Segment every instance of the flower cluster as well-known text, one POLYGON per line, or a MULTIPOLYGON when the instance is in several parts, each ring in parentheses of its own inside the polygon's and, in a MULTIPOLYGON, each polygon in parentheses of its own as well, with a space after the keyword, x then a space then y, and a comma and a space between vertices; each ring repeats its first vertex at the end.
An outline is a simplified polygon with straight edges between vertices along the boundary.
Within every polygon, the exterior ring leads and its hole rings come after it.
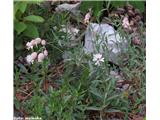
POLYGON ((27 55, 26 60, 28 64, 32 64, 31 63, 33 64, 34 61, 43 62, 44 59, 48 56, 48 52, 45 46, 46 46, 46 40, 42 40, 41 38, 37 38, 35 39, 34 39, 29 42, 27 42, 26 47, 26 49, 30 50, 33 52, 31 54, 27 55), (34 47, 35 47, 39 50, 35 51, 34 51, 34 47))
POLYGON ((93 61, 96 63, 94 64, 99 66, 101 62, 104 62, 104 57, 103 59, 102 54, 98 53, 99 54, 94 54, 93 57, 93 61))

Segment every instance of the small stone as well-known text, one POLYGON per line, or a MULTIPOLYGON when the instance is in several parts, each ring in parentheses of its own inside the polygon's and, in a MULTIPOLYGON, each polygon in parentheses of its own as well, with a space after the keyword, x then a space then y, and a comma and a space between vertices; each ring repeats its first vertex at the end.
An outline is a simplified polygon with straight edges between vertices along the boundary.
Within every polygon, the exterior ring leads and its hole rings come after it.
POLYGON ((123 84, 123 89, 126 90, 129 88, 129 84, 125 84, 124 86, 123 84))

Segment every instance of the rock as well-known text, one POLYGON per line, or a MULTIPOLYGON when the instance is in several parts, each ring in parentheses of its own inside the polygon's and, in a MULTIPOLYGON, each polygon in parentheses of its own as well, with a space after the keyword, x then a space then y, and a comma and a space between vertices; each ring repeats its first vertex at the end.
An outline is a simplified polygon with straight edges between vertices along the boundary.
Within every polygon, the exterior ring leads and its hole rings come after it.
POLYGON ((128 89, 130 85, 129 84, 125 84, 124 86, 123 84, 123 90, 127 90, 128 89))
POLYGON ((81 1, 75 4, 71 4, 65 3, 58 5, 55 9, 57 12, 68 11, 74 14, 76 14, 77 13, 79 8, 81 4, 81 1))
POLYGON ((94 53, 98 51, 100 53, 104 54, 104 52, 107 52, 102 48, 108 49, 109 59, 109 61, 114 62, 112 63, 118 64, 118 61, 119 57, 123 51, 126 51, 128 44, 127 40, 126 39, 122 39, 122 37, 115 31, 113 27, 107 24, 104 24, 90 23, 87 28, 85 35, 85 42, 84 49, 86 53, 94 53), (100 47, 99 48, 98 50, 96 46, 100 47))

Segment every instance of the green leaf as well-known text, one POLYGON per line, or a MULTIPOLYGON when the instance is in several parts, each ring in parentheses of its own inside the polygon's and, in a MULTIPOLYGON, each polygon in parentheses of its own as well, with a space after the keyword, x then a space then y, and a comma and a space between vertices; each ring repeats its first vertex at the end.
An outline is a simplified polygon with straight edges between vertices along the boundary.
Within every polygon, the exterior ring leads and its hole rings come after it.
POLYGON ((101 99, 103 99, 103 97, 101 93, 100 94, 100 90, 99 92, 96 88, 91 87, 89 91, 94 95, 101 99))
POLYGON ((14 26, 15 25, 14 27, 18 34, 20 34, 22 32, 27 28, 26 24, 25 24, 22 22, 15 22, 14 26))
POLYGON ((100 111, 103 109, 98 107, 92 106, 89 107, 86 107, 86 110, 89 110, 100 111))
POLYGON ((119 97, 119 95, 112 95, 111 97, 107 98, 107 102, 111 101, 119 97))
POLYGON ((24 17, 24 20, 33 22, 37 22, 41 23, 45 21, 44 20, 41 16, 32 15, 28 15, 30 16, 24 17))
POLYGON ((14 17, 17 12, 19 8, 19 3, 16 2, 14 5, 14 17))
MULTIPOLYGON (((23 48, 23 44, 22 43, 18 43, 15 45, 15 49, 18 50, 22 50, 23 48)), ((17 53, 16 52, 16 54, 17 54, 17 53)))
POLYGON ((124 7, 122 6, 126 5, 126 1, 111 1, 111 3, 115 8, 120 7, 124 7))
POLYGON ((21 36, 21 34, 19 37, 15 38, 15 43, 14 41, 15 46, 15 50, 17 50, 16 53, 17 54, 18 54, 17 51, 21 51, 24 47, 23 44, 23 40, 21 36))
POLYGON ((27 2, 21 2, 19 5, 19 10, 23 13, 24 13, 27 7, 27 2))
POLYGON ((25 1, 29 4, 39 4, 45 1, 46 0, 31 0, 29 1, 25 1))
POLYGON ((22 2, 18 1, 20 2, 15 2, 14 5, 14 17, 19 10, 21 13, 21 14, 24 13, 27 7, 27 2, 23 1, 25 2, 22 2))
POLYGON ((119 112, 123 112, 121 110, 113 109, 106 109, 105 112, 108 112, 112 113, 115 112, 113 113, 119 112))
POLYGON ((14 102, 16 109, 20 109, 20 105, 21 106, 19 101, 18 101, 16 97, 13 99, 15 99, 14 102))
POLYGON ((24 35, 29 37, 34 38, 39 37, 39 33, 37 27, 36 26, 32 24, 28 24, 26 30, 24 31, 24 35))
POLYGON ((130 1, 129 3, 135 7, 136 8, 140 10, 140 12, 144 12, 145 10, 145 1, 130 1))
POLYGON ((68 102, 71 98, 73 96, 69 95, 68 96, 64 96, 64 103, 68 102))
POLYGON ((80 7, 81 11, 85 13, 87 13, 88 9, 91 8, 92 8, 93 12, 93 15, 96 16, 98 15, 98 12, 101 12, 99 11, 103 9, 103 1, 83 1, 80 7))

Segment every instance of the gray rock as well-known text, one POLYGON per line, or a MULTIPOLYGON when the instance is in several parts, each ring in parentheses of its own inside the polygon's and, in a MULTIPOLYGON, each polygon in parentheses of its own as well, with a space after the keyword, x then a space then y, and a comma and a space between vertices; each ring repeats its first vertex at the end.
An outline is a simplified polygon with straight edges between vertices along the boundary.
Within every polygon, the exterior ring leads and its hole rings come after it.
POLYGON ((76 15, 79 11, 80 10, 78 10, 81 4, 81 2, 77 2, 79 3, 73 4, 64 3, 59 5, 54 9, 58 12, 67 11, 68 11, 76 15))
POLYGON ((84 49, 86 53, 94 53, 98 52, 104 54, 106 48, 108 50, 109 60, 110 61, 116 64, 118 64, 118 59, 122 52, 123 53, 127 48, 128 44, 127 40, 123 38, 115 31, 113 27, 107 24, 104 24, 90 23, 87 28, 85 35, 85 42, 84 49))

